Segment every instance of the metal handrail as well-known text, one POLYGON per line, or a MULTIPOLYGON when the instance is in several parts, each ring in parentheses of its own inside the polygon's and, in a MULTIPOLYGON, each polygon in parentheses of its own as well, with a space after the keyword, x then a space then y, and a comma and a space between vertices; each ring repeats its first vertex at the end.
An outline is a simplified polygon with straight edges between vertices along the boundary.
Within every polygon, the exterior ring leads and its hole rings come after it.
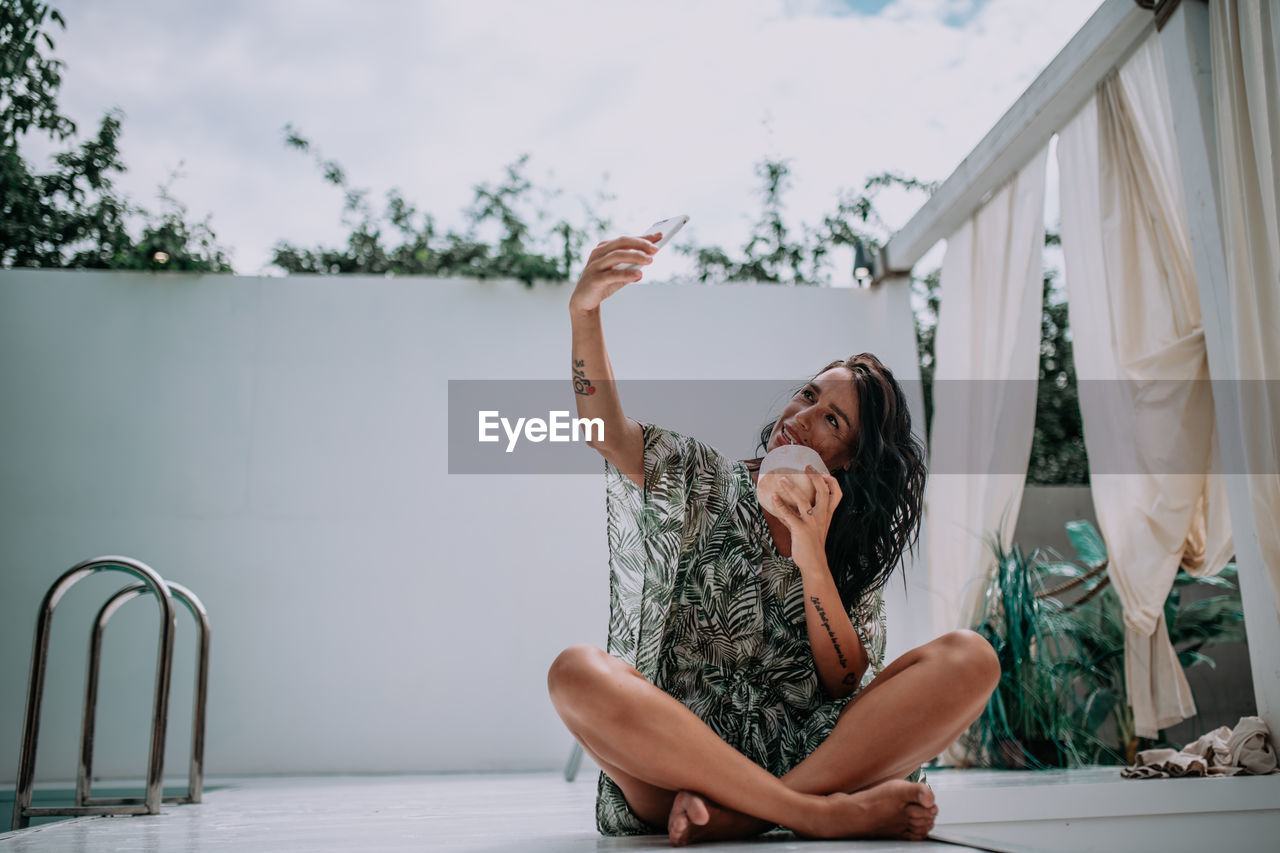
MULTIPOLYGON (((118 609, 131 600, 152 591, 148 585, 140 582, 121 589, 103 605, 94 624, 90 639, 79 766, 76 787, 76 806, 139 804, 142 798, 121 798, 91 797, 92 768, 96 715, 96 703, 101 659, 102 637, 107 623, 118 609)), ((162 796, 162 802, 180 804, 200 803, 202 796, 205 725, 206 719, 210 627, 206 609, 194 593, 178 583, 167 581, 167 586, 172 596, 185 605, 194 618, 198 633, 189 766, 188 790, 186 795, 162 796)))
POLYGON ((157 814, 161 806, 164 746, 174 641, 176 630, 176 614, 168 586, 154 570, 137 560, 118 556, 107 556, 87 560, 64 572, 47 591, 38 614, 34 641, 12 822, 13 830, 27 828, 31 817, 141 814, 157 814), (117 805, 79 805, 72 807, 31 807, 39 729, 39 722, 53 613, 60 600, 70 588, 83 579, 100 571, 121 571, 141 579, 155 595, 161 616, 154 703, 145 795, 141 804, 117 805))

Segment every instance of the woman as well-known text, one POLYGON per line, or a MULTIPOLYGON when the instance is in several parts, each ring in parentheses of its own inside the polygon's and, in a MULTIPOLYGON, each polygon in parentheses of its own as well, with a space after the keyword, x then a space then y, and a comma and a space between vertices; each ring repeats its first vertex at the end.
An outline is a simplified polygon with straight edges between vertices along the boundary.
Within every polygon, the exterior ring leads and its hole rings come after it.
POLYGON ((592 253, 570 300, 574 382, 579 415, 604 421, 604 439, 592 445, 608 462, 611 577, 610 654, 589 646, 573 646, 559 655, 547 675, 552 701, 568 729, 602 768, 596 818, 604 835, 667 831, 673 845, 757 835, 779 824, 805 837, 926 837, 937 814, 933 793, 919 780, 919 765, 942 751, 981 713, 1000 676, 992 647, 974 632, 956 631, 905 654, 878 673, 884 638, 881 587, 917 533, 925 469, 902 393, 889 370, 869 354, 832 364, 799 391, 761 438, 766 451, 785 443, 807 444, 842 481, 809 468, 813 498, 784 482, 776 505, 762 510, 753 491, 759 462, 733 462, 694 440, 628 419, 621 409, 603 339, 599 307, 606 297, 639 278, 655 251, 656 234, 602 242, 592 253))

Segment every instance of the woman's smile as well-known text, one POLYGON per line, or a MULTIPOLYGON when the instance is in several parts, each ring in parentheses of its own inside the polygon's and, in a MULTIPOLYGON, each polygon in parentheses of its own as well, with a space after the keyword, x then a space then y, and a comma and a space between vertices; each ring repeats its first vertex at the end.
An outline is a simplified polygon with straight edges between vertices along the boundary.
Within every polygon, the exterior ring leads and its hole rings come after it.
POLYGON ((779 435, 779 441, 777 442, 777 446, 792 444, 804 444, 794 437, 786 425, 780 426, 779 435))

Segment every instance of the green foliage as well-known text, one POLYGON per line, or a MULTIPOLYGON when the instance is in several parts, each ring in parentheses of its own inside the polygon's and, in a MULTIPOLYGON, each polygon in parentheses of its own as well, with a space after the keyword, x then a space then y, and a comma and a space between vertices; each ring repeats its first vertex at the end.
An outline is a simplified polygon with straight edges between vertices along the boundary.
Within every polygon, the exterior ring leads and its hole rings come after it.
POLYGON ((112 179, 126 170, 118 150, 123 118, 117 110, 106 113, 95 135, 54 155, 54 170, 40 174, 20 155, 19 142, 31 130, 43 133, 61 143, 76 137, 76 124, 60 112, 57 100, 64 63, 45 54, 56 46, 48 30, 55 26, 65 29, 64 17, 47 5, 29 0, 2 0, 0 8, 0 267, 56 267, 118 269, 232 270, 207 221, 188 224, 184 207, 174 198, 168 185, 161 189, 162 210, 154 215, 117 193, 112 179), (130 231, 130 222, 141 220, 141 233, 135 238, 130 231))
POLYGON ((507 166, 501 182, 475 185, 473 202, 462 214, 469 227, 462 233, 438 234, 434 217, 420 212, 396 189, 389 190, 384 208, 379 213, 369 204, 367 190, 353 188, 339 163, 323 158, 296 128, 286 125, 286 146, 312 154, 325 180, 343 191, 343 222, 351 230, 345 247, 304 249, 282 241, 274 249, 272 263, 290 273, 457 276, 481 279, 512 278, 530 285, 537 280, 561 282, 570 278, 589 233, 602 233, 609 224, 595 214, 591 206, 584 205, 585 226, 549 215, 548 204, 558 194, 537 190, 526 175, 528 155, 507 166), (551 225, 539 231, 535 224, 553 220, 551 225), (497 235, 493 243, 483 237, 485 232, 497 235))
POLYGON ((64 65, 61 61, 43 55, 43 49, 53 51, 55 44, 47 29, 54 23, 65 30, 65 22, 60 13, 45 4, 28 0, 3 0, 0 4, 0 90, 0 139, 7 145, 33 128, 59 139, 65 139, 76 132, 75 124, 58 110, 57 91, 61 84, 64 65))
MULTIPOLYGON (((1147 748, 1136 735, 1132 710, 1128 705, 1124 669, 1124 621, 1120 601, 1105 571, 1108 558, 1104 540, 1087 520, 1068 523, 1067 533, 1076 551, 1076 560, 1064 560, 1037 551, 1026 557, 1017 545, 1006 553, 993 541, 996 560, 977 630, 988 638, 1000 656, 1003 677, 983 714, 964 736, 964 742, 981 764, 1000 767, 1033 767, 1131 763, 1138 748, 1147 748), (1050 583, 1064 580, 1075 581, 1070 598, 1046 594, 1050 583), (1104 738, 1104 723, 1113 722, 1109 740, 1104 738)), ((1243 614, 1235 584, 1236 568, 1231 563, 1215 578, 1195 578, 1180 570, 1164 606, 1171 641, 1184 668, 1214 661, 1203 652, 1210 647, 1244 641, 1243 614), (1181 589, 1193 584, 1223 588, 1223 593, 1183 606, 1181 589)))
POLYGON ((981 766, 1024 768, 1028 767, 1077 766, 1085 763, 1087 733, 1076 727, 1061 699, 1065 692, 1064 673, 1058 664, 1064 657, 1064 639, 1052 615, 1052 605, 1040 601, 1033 564, 1036 555, 1027 556, 1016 544, 1006 553, 996 535, 990 541, 996 559, 981 618, 975 629, 993 645, 1001 664, 1001 679, 982 714, 966 734, 964 743, 981 766))
MULTIPOLYGON (((1045 273, 1043 290, 1036 418, 1027 477, 1030 484, 1085 484, 1089 483, 1088 464, 1079 405, 1077 378, 1068 321, 1067 301, 1057 298, 1055 287, 1056 271, 1049 269, 1045 273)), ((1054 245, 1061 241, 1055 232, 1046 232, 1046 245, 1054 245)))
POLYGON ((755 165, 756 173, 761 182, 762 210, 746 241, 737 257, 720 246, 681 245, 676 250, 693 258, 696 280, 703 283, 714 282, 746 281, 811 286, 829 283, 832 276, 830 254, 833 248, 862 246, 871 252, 878 251, 891 232, 875 210, 875 198, 882 189, 893 188, 930 193, 936 186, 887 172, 868 178, 861 192, 845 191, 839 194, 835 209, 824 215, 821 224, 815 228, 802 223, 798 237, 785 222, 783 196, 791 186, 789 161, 766 158, 755 165))
POLYGON ((911 285, 915 307, 913 314, 916 333, 917 356, 920 370, 925 413, 924 435, 930 435, 933 416, 933 401, 932 390, 936 367, 935 352, 937 323, 940 306, 940 268, 935 268, 922 277, 913 277, 911 285))

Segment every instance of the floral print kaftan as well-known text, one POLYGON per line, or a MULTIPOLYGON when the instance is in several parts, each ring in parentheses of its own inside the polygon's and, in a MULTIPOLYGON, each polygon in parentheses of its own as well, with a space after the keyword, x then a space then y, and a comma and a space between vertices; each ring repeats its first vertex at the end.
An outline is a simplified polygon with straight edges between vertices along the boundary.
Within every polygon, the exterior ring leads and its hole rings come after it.
MULTIPOLYGON (((808 640, 801 575, 793 560, 777 555, 746 463, 729 460, 707 445, 656 426, 643 425, 645 485, 642 489, 611 465, 607 465, 607 535, 610 553, 610 612, 608 652, 635 666, 644 677, 683 703, 733 747, 778 777, 811 753, 826 738, 849 699, 833 699, 821 684, 808 640)), ((631 811, 620 789, 602 772, 597 789, 597 825, 603 835, 633 835, 666 831, 664 827, 651 827, 631 811)), ((859 690, 882 668, 886 633, 883 600, 877 591, 849 607, 849 614, 871 661, 859 690)))

